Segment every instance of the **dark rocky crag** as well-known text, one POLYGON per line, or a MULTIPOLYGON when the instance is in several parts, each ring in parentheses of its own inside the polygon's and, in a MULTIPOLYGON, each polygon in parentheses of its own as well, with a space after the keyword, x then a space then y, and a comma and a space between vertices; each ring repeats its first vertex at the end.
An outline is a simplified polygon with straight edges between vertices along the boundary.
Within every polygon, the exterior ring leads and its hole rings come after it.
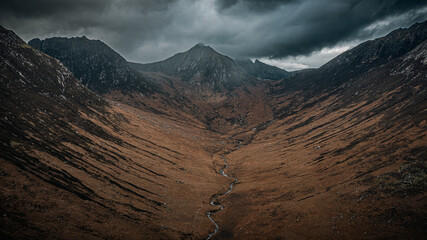
POLYGON ((179 53, 165 60, 159 62, 144 64, 132 63, 132 66, 139 71, 150 72, 160 72, 172 76, 180 77, 185 82, 187 82, 193 85, 204 85, 211 89, 218 91, 226 89, 231 90, 237 87, 256 84, 256 80, 241 69, 232 59, 217 52, 212 48, 201 43, 199 43, 187 51, 182 53, 179 53))
POLYGON ((149 80, 129 66, 125 59, 109 47, 104 43, 98 40, 90 40, 85 37, 65 38, 55 37, 43 40, 37 39, 29 40, 29 45, 51 56, 60 60, 77 78, 81 80, 83 84, 93 91, 103 94, 112 90, 135 91, 146 93, 154 92, 159 90, 159 86, 154 82, 149 80))
POLYGON ((283 69, 263 63, 257 59, 253 62, 249 59, 235 59, 234 61, 249 74, 253 76, 258 78, 263 79, 277 80, 282 79, 290 74, 290 73, 283 69))

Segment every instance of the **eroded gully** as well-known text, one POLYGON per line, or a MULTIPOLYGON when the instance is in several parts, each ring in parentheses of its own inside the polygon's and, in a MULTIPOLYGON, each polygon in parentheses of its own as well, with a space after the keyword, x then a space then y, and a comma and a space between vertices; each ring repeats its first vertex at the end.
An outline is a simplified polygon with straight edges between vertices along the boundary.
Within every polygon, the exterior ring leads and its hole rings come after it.
MULTIPOLYGON (((230 184, 229 188, 226 192, 215 195, 213 199, 211 200, 210 205, 216 207, 220 207, 217 209, 206 212, 206 214, 210 221, 214 224, 215 228, 213 232, 209 233, 208 237, 205 239, 207 240, 211 239, 219 230, 220 228, 217 223, 213 220, 212 215, 213 214, 220 211, 224 209, 224 208, 225 207, 218 203, 216 203, 218 198, 222 196, 224 196, 230 193, 233 189, 234 184, 238 183, 238 178, 231 176, 228 175, 223 171, 229 167, 229 165, 225 157, 222 155, 221 157, 223 158, 225 165, 221 168, 219 173, 223 176, 225 177, 234 179, 234 181, 230 184)), ((237 149, 239 148, 240 144, 239 142, 239 145, 237 149)))

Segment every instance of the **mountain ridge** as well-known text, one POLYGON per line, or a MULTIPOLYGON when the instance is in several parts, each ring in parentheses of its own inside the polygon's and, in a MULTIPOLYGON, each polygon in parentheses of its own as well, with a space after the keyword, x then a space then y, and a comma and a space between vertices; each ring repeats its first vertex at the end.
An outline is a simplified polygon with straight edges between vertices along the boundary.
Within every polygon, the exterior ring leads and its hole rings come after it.
POLYGON ((370 69, 380 66, 409 52, 427 38, 427 21, 421 23, 417 23, 407 28, 394 30, 385 36, 364 42, 349 50, 343 53, 321 66, 320 68, 309 71, 305 71, 298 73, 283 81, 289 87, 294 90, 299 89, 305 89, 309 88, 316 91, 331 87, 335 87, 352 78, 356 78, 370 69))
POLYGON ((75 37, 71 38, 59 37, 48 38, 43 40, 37 38, 28 42, 29 45, 54 57, 62 61, 74 74, 78 78, 90 89, 99 93, 107 93, 112 90, 133 91, 138 91, 144 93, 151 93, 159 90, 159 86, 154 82, 147 79, 129 66, 124 58, 100 40, 90 40, 84 36, 82 37, 75 37))
POLYGON ((257 59, 253 62, 249 59, 235 59, 234 61, 241 67, 249 74, 255 77, 263 79, 277 80, 282 79, 290 74, 290 73, 283 69, 273 66, 267 64, 262 62, 257 59))

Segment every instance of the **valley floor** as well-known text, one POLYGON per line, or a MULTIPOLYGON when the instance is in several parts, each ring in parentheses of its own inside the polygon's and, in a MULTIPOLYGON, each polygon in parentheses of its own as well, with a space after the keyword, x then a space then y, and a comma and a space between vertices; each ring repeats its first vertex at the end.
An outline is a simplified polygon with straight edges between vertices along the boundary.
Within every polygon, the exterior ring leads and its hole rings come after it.
POLYGON ((87 121, 100 128, 97 136, 84 130, 90 126, 72 122, 70 130, 74 136, 57 136, 53 130, 48 130, 47 135, 55 136, 56 146, 45 146, 38 138, 29 134, 37 131, 37 126, 29 130, 24 143, 13 141, 11 145, 15 151, 27 156, 23 161, 4 159, 7 155, 1 159, 1 218, 2 234, 8 238, 69 239, 129 239, 204 238, 213 225, 206 216, 207 211, 213 209, 209 204, 211 196, 225 188, 228 180, 217 174, 223 162, 220 154, 230 142, 219 135, 206 130, 200 123, 193 119, 180 120, 158 115, 123 104, 111 101, 111 108, 107 109, 110 123, 98 119, 94 116, 82 114, 87 121), (66 138, 80 138, 75 141, 66 138), (52 147, 51 151, 45 150, 52 147))
MULTIPOLYGON (((230 166, 225 172, 239 179, 231 193, 217 198, 215 202, 224 206, 224 210, 211 214, 220 227, 212 239, 340 239, 421 238, 425 233, 425 166, 426 120, 411 124, 401 120, 388 124, 383 114, 374 114, 384 100, 356 103, 335 111, 330 110, 341 101, 335 95, 331 95, 314 106, 301 109, 294 114, 272 120, 250 129, 227 135, 206 130, 204 125, 189 115, 157 114, 113 100, 109 101, 110 107, 101 114, 109 118, 103 120, 94 115, 79 114, 87 121, 83 124, 76 122, 69 125, 72 136, 56 136, 53 128, 44 133, 52 136, 56 145, 45 147, 37 136, 31 135, 41 126, 29 124, 24 144, 16 140, 10 143, 14 150, 28 156, 25 161, 1 159, 1 223, 3 236, 12 239, 74 239, 79 238, 110 239, 204 239, 215 227, 205 213, 219 208, 209 204, 215 195, 226 192, 233 179, 223 177, 220 170, 224 165, 222 154, 226 157, 230 166), (98 126, 95 134, 87 132, 91 126, 98 126)), ((276 107, 288 104, 282 97, 276 107)))
POLYGON ((223 227, 218 235, 218 239, 259 239, 266 235, 270 239, 421 239, 425 236, 426 222, 425 160, 427 136, 425 119, 416 125, 403 121, 387 127, 387 120, 381 115, 372 114, 382 105, 377 102, 355 104, 334 112, 328 111, 337 100, 332 96, 320 104, 300 111, 296 114, 272 122, 267 128, 256 133, 251 141, 242 145, 240 149, 226 156, 230 163, 230 173, 240 178, 231 195, 222 199, 225 210, 218 213, 219 225, 223 227))

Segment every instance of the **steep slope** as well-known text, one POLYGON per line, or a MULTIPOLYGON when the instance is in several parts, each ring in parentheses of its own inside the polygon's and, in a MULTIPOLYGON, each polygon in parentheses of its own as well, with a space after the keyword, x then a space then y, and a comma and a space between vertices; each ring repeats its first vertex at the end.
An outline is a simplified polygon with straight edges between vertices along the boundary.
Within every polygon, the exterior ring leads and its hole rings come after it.
MULTIPOLYGON (((230 196, 219 200, 226 209, 217 215, 217 223, 224 228, 216 235, 218 239, 423 239, 426 233, 427 147, 427 90, 427 39, 417 39, 419 43, 396 55, 386 54, 386 64, 379 65, 368 61, 357 67, 359 73, 343 79, 340 85, 318 91, 318 78, 296 78, 302 82, 296 87, 305 86, 304 91, 296 91, 287 84, 291 79, 275 86, 271 96, 273 110, 277 118, 269 124, 251 133, 243 133, 234 137, 247 139, 239 149, 225 156, 230 163, 229 173, 240 179, 230 196)), ((371 43, 377 43, 387 39, 387 45, 399 46, 403 36, 418 36, 418 32, 425 32, 418 24, 410 28, 396 31, 386 37, 356 47, 357 52, 369 54, 371 43)), ((327 68, 340 70, 342 55, 318 70, 312 70, 311 77, 321 73, 327 68), (330 66, 334 62, 339 66, 330 66)), ((354 49, 342 56, 352 56, 354 49)), ((339 76, 348 76, 344 69, 339 76)), ((354 67, 346 70, 352 72, 354 67)))
POLYGON ((195 239, 204 238, 212 226, 205 214, 210 208, 209 199, 212 194, 221 190, 228 182, 216 174, 223 161, 215 152, 224 147, 227 142, 211 132, 205 130, 203 125, 188 114, 182 113, 180 120, 101 98, 87 89, 57 60, 30 47, 11 31, 0 27, 0 85, 2 89, 0 111, 0 235, 2 239, 195 239))
POLYGON ((285 83, 289 89, 296 90, 302 90, 309 89, 316 91, 326 88, 339 86, 346 81, 357 77, 373 68, 378 67, 400 57, 413 49, 426 39, 427 35, 427 22, 415 24, 409 28, 396 30, 384 37, 363 43, 352 49, 340 55, 316 70, 306 71, 289 78, 285 83), (306 81, 308 79, 311 81, 306 81))
POLYGON ((256 83, 256 82, 251 76, 247 74, 230 58, 221 54, 220 54, 210 47, 199 43, 186 52, 179 53, 165 60, 159 62, 144 64, 131 64, 138 70, 148 72, 159 72, 171 76, 180 77, 183 81, 188 82, 194 85, 198 85, 202 84, 216 91, 221 91, 225 89, 232 89, 236 87, 243 86, 256 83))
POLYGON ((277 80, 282 79, 290 74, 287 71, 274 66, 269 65, 262 62, 257 59, 253 62, 249 59, 235 59, 234 61, 249 74, 255 77, 263 79, 277 80))
POLYGON ((77 78, 81 80, 83 84, 93 91, 100 93, 108 93, 112 90, 135 91, 147 93, 159 90, 159 86, 153 82, 145 78, 140 74, 128 65, 125 59, 109 47, 104 43, 98 40, 90 40, 85 37, 65 38, 53 37, 44 40, 36 39, 29 41, 29 45, 51 56, 60 60, 77 78))

